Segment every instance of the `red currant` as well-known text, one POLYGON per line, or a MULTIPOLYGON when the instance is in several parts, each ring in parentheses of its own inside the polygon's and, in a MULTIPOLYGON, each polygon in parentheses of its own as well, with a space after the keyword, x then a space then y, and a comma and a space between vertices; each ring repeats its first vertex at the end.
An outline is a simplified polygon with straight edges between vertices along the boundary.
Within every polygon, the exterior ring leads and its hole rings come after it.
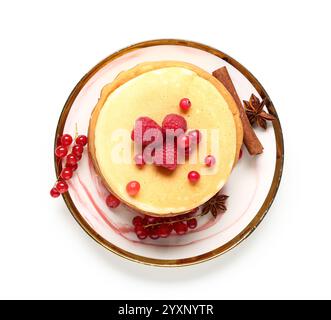
POLYGON ((145 218, 146 224, 154 224, 158 222, 159 222, 159 218, 151 216, 145 215, 145 218))
POLYGON ((154 228, 152 229, 151 229, 149 233, 149 237, 154 240, 158 239, 160 237, 158 233, 158 228, 154 228))
POLYGON ((143 218, 140 216, 135 216, 132 221, 132 224, 135 226, 143 226, 144 222, 143 224, 143 218))
POLYGON ((198 130, 193 130, 188 133, 188 134, 190 138, 190 141, 194 144, 199 144, 202 138, 202 135, 200 131, 198 130))
POLYGON ((182 98, 180 101, 179 105, 182 110, 184 111, 188 111, 191 106, 191 103, 189 99, 187 98, 182 98))
POLYGON ((55 188, 59 191, 58 192, 62 194, 63 193, 67 192, 68 190, 68 185, 65 181, 61 180, 59 180, 56 184, 55 188))
POLYGON ((187 220, 187 224, 188 228, 193 229, 195 229, 197 226, 197 221, 194 217, 194 219, 187 220))
POLYGON ((69 165, 73 165, 77 164, 77 160, 78 161, 75 155, 71 154, 69 154, 66 159, 66 161, 69 165))
POLYGON ((131 132, 131 140, 134 141, 134 128, 131 132))
POLYGON ((71 171, 75 171, 78 167, 78 164, 77 163, 73 165, 66 163, 65 166, 66 168, 70 168, 73 170, 71 171))
POLYGON ((73 170, 70 168, 67 167, 63 168, 60 175, 62 179, 67 180, 71 179, 71 178, 73 175, 73 170))
POLYGON ((54 187, 50 190, 50 195, 54 198, 56 198, 60 196, 60 192, 54 187))
POLYGON ((182 235, 186 233, 188 229, 188 228, 187 224, 182 221, 178 221, 180 222, 175 222, 173 226, 175 231, 178 235, 182 235))
POLYGON ((107 206, 111 208, 115 208, 119 206, 121 202, 120 201, 120 200, 113 195, 111 194, 109 194, 106 199, 106 202, 107 206))
POLYGON ((168 224, 161 224, 157 229, 157 234, 162 238, 166 238, 170 235, 171 231, 171 229, 170 229, 168 224))
POLYGON ((144 160, 143 155, 139 154, 137 154, 134 158, 135 163, 137 167, 141 168, 145 165, 145 161, 144 160))
POLYGON ((207 167, 211 167, 215 165, 216 161, 215 157, 211 155, 207 155, 209 156, 206 156, 205 161, 205 163, 207 167))
POLYGON ((177 141, 178 145, 178 147, 179 147, 183 149, 188 149, 190 145, 190 139, 188 135, 182 134, 184 135, 179 136, 177 141))
POLYGON ((196 171, 190 171, 188 174, 188 178, 190 182, 194 183, 198 182, 200 178, 200 174, 196 171))
POLYGON ((63 158, 67 155, 68 151, 68 148, 64 146, 58 146, 55 150, 55 155, 59 158, 63 158))
POLYGON ((61 138, 61 142, 62 146, 67 146, 71 145, 71 144, 73 140, 71 136, 72 135, 66 134, 64 134, 61 138))
POLYGON ((148 235, 149 233, 147 229, 146 229, 142 226, 136 226, 135 228, 135 232, 138 238, 142 240, 143 239, 145 239, 148 235))
POLYGON ((75 141, 77 145, 85 146, 87 143, 88 142, 88 138, 84 135, 79 135, 76 139, 75 141))
POLYGON ((126 187, 127 192, 130 196, 134 196, 138 193, 140 189, 140 185, 139 182, 135 181, 132 181, 128 183, 126 187))
POLYGON ((82 154, 84 150, 83 146, 81 145, 77 145, 77 144, 73 146, 72 149, 72 154, 77 155, 75 156, 80 155, 78 156, 82 155, 82 154))
POLYGON ((81 160, 82 156, 82 154, 77 154, 73 156, 77 157, 76 158, 77 162, 81 160))

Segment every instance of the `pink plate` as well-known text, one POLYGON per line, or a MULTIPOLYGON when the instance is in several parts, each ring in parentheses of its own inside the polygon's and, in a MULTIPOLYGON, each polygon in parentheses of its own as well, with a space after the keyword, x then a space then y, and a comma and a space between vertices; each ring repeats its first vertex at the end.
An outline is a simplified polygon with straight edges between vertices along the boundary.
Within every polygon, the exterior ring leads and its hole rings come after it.
MULTIPOLYGON (((136 214, 123 205, 111 210, 106 206, 105 199, 108 194, 96 174, 86 150, 84 153, 78 169, 69 183, 69 191, 64 196, 68 208, 83 228, 97 241, 109 250, 131 260, 152 265, 171 266, 188 265, 208 260, 225 252, 239 243, 250 234, 264 217, 276 194, 281 176, 283 164, 283 142, 280 124, 278 120, 265 131, 255 130, 264 147, 263 154, 252 158, 243 146, 243 155, 222 192, 229 195, 226 213, 215 219, 209 214, 199 220, 198 228, 183 236, 172 234, 169 238, 154 240, 148 239, 138 240, 133 230, 131 220, 136 214)), ((252 93, 261 98, 267 98, 267 107, 274 115, 276 112, 266 92, 254 77, 242 66, 230 57, 217 50, 201 44, 187 41, 165 39, 143 42, 124 49, 108 57, 91 70, 78 84, 71 94, 60 117, 56 137, 63 132, 75 135, 76 125, 80 134, 87 134, 90 115, 98 100, 101 89, 122 71, 133 67, 141 62, 165 60, 176 60, 192 63, 211 73, 215 69, 226 66, 230 74, 241 100, 248 100, 252 93)), ((57 173, 61 170, 56 163, 57 173)))

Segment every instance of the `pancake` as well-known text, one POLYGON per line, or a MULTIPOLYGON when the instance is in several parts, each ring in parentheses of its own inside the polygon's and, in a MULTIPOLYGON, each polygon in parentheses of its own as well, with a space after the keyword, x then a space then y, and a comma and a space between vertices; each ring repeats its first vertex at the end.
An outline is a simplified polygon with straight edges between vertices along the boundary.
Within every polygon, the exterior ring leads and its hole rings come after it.
MULTIPOLYGON (((220 82, 207 72, 193 65, 184 62, 172 61, 160 61, 143 63, 127 71, 121 72, 114 81, 103 88, 100 98, 91 116, 89 128, 89 150, 94 167, 108 189, 123 202, 136 210, 150 215, 161 216, 170 216, 188 212, 206 202, 223 187, 238 159, 243 137, 242 125, 237 107, 232 97, 220 82), (160 124, 165 116, 172 113, 179 114, 185 118, 190 129, 198 129, 202 131, 207 155, 211 153, 216 157, 216 164, 211 168, 206 168, 202 157, 198 163, 186 162, 177 166, 173 172, 167 172, 153 165, 146 165, 140 170, 133 161, 134 154, 130 157, 131 161, 119 162, 113 159, 114 153, 118 152, 118 139, 113 134, 120 132, 127 132, 126 140, 130 142, 130 134, 136 119, 142 116, 148 116, 160 124), (128 195, 126 191, 127 182, 137 180, 141 186, 139 193, 133 197, 128 195), (188 112, 182 112, 178 106, 179 102, 184 97, 189 98, 192 104, 188 112), (187 174, 193 170, 197 171, 202 175, 197 184, 190 183, 187 178, 187 174), (216 135, 218 139, 216 155, 211 152, 215 150, 211 136, 216 135)), ((199 153, 196 149, 192 155, 193 159, 199 153)))

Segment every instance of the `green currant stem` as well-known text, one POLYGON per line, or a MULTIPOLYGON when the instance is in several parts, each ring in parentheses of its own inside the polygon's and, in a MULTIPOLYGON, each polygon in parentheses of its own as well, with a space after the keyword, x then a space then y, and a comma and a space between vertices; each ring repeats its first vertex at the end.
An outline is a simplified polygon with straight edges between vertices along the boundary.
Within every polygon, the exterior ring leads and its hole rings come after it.
POLYGON ((147 228, 156 226, 164 224, 172 224, 178 222, 182 222, 192 220, 203 216, 207 214, 208 212, 203 213, 203 212, 199 214, 194 216, 183 219, 181 219, 173 221, 160 222, 152 224, 145 225, 144 228, 147 228))

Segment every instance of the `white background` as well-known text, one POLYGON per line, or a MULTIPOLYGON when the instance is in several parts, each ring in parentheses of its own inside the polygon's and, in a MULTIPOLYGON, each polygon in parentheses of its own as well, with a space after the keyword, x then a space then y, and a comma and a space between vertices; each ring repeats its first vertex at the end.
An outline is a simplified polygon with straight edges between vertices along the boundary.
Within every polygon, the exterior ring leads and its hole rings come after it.
POLYGON ((0 247, 0 298, 103 298, 107 299, 170 298, 204 299, 257 298, 331 298, 331 277, 330 142, 331 92, 330 1, 154 1, 96 1, 2 1, 0 5, 0 78, 1 106, 0 247), (276 107, 283 127, 285 142, 285 166, 281 187, 270 212, 256 231, 242 244, 224 256, 196 266, 170 269, 148 267, 127 261, 108 252, 88 237, 70 215, 61 199, 51 199, 48 192, 55 178, 53 164, 53 138, 58 118, 65 100, 76 83, 96 63, 113 52, 130 44, 156 38, 181 38, 209 44, 231 55, 249 69, 265 87, 276 107))

